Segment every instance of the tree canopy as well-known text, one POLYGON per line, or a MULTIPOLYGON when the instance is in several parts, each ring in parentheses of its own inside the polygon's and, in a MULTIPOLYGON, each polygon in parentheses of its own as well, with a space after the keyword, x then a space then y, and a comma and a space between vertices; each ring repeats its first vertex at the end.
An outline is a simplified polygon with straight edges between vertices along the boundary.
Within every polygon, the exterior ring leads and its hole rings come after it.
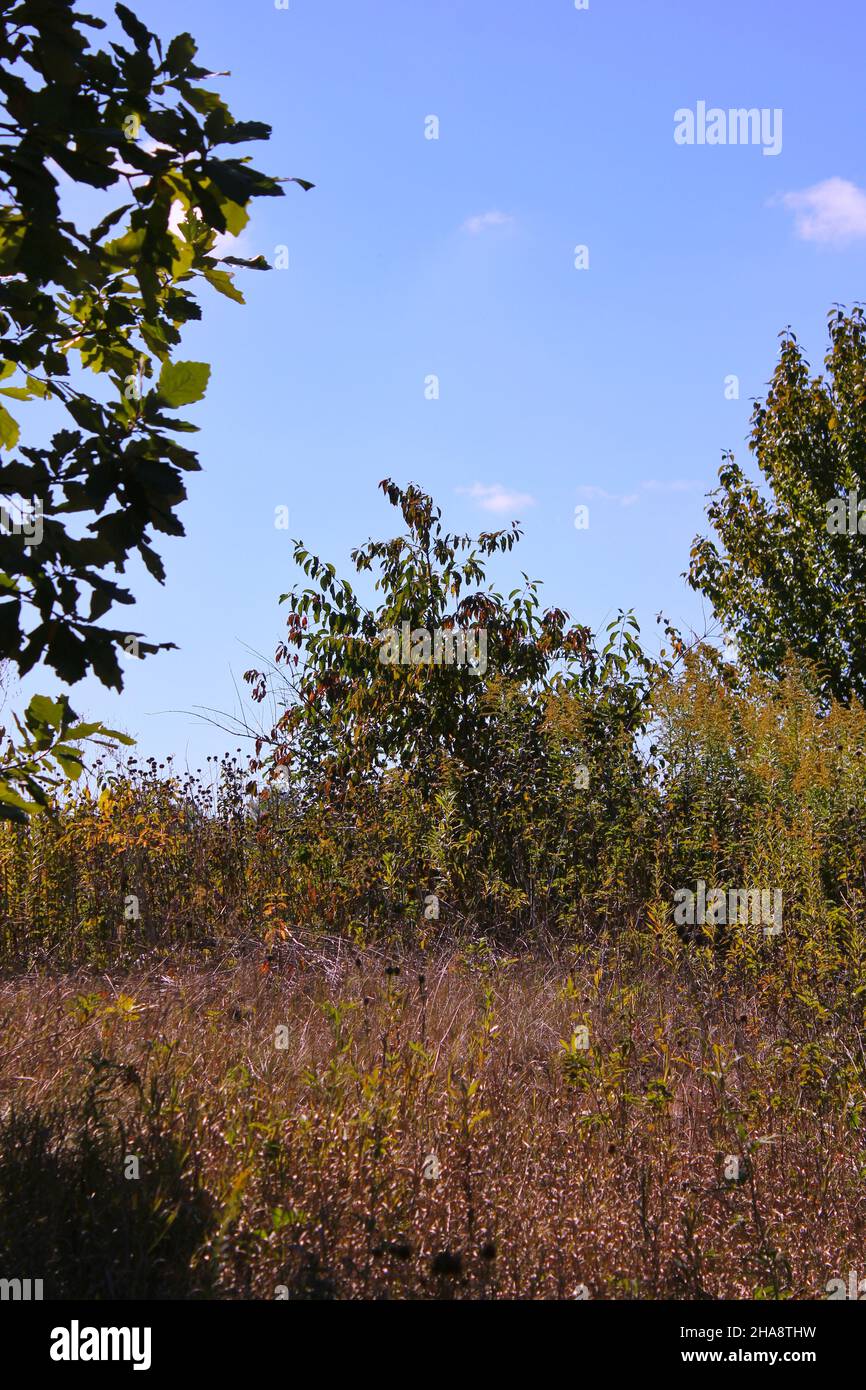
POLYGON ((125 4, 115 6, 123 40, 95 48, 90 41, 106 22, 75 10, 70 0, 0 0, 0 492, 39 513, 39 528, 15 525, 11 502, 0 531, 0 655, 25 674, 41 661, 70 685, 92 672, 108 687, 122 689, 121 651, 143 656, 172 645, 100 621, 134 596, 114 578, 136 553, 159 583, 166 574, 152 534, 184 535, 177 509, 186 496, 183 475, 200 467, 185 439, 197 429, 181 412, 205 396, 210 367, 178 356, 184 325, 202 317, 196 293, 205 284, 243 304, 233 277, 236 266, 266 271, 267 261, 232 256, 230 239, 245 227, 253 198, 282 196, 284 180, 260 172, 237 147, 269 138, 270 127, 258 121, 237 121, 221 97, 202 83, 217 75, 198 63, 194 38, 183 32, 165 45, 125 4), (40 401, 61 407, 67 418, 45 447, 23 442, 15 403, 40 401), (70 182, 106 196, 96 225, 81 228, 68 216, 66 193, 70 182))
POLYGON ((779 359, 765 400, 754 405, 750 446, 770 492, 760 490, 728 452, 719 473, 720 485, 706 511, 721 544, 705 537, 694 540, 688 577, 691 586, 705 594, 721 622, 736 638, 740 657, 750 670, 781 675, 788 650, 815 665, 823 693, 841 700, 866 699, 866 433, 866 322, 862 305, 848 312, 836 305, 829 315, 830 348, 825 359, 826 375, 812 376, 799 342, 791 331, 784 332, 779 359))
MULTIPOLYGON (((644 698, 649 681, 660 669, 640 649, 634 617, 623 614, 609 626, 607 644, 598 652, 590 628, 573 622, 562 608, 541 606, 538 582, 522 574, 522 583, 504 596, 490 582, 486 569, 492 556, 511 552, 523 533, 518 525, 474 537, 450 533, 443 527, 441 509, 414 483, 403 489, 387 478, 379 486, 403 519, 405 532, 388 540, 368 542, 351 553, 357 573, 374 573, 378 603, 368 608, 337 570, 296 542, 295 561, 314 584, 281 596, 289 607, 286 639, 277 647, 275 671, 283 677, 284 709, 268 740, 274 761, 308 781, 338 787, 344 780, 377 779, 384 767, 396 766, 427 784, 443 754, 475 773, 491 769, 501 731, 493 708, 510 694, 520 699, 538 726, 545 719, 546 697, 561 681, 584 691, 594 707, 596 739, 638 725, 646 715, 644 698), (449 636, 483 634, 484 663, 449 658, 449 636), (400 656, 388 652, 399 641, 400 656)), ((259 701, 273 689, 273 679, 255 668, 244 675, 259 701)), ((464 656, 476 645, 467 639, 464 656)))

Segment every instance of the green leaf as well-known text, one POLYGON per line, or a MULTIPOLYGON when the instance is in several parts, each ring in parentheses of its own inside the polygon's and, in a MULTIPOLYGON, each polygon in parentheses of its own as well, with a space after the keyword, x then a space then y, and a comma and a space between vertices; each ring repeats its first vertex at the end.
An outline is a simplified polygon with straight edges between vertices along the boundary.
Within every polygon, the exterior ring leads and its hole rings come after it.
POLYGON ((95 733, 102 732, 107 732, 99 722, 94 723, 82 723, 74 725, 67 730, 65 736, 67 740, 72 741, 88 738, 95 733))
POLYGON ((36 803, 26 801, 13 791, 7 783, 0 782, 0 821, 6 820, 21 823, 26 823, 30 813, 40 809, 36 803))
POLYGON ((30 726, 31 721, 49 725, 57 730, 61 727, 65 711, 64 703, 60 701, 53 701, 47 696, 35 695, 31 700, 27 708, 25 718, 30 726))
POLYGON ((65 745, 59 745, 51 749, 51 755, 61 768, 68 780, 77 781, 83 770, 83 764, 81 754, 75 750, 65 745))
POLYGON ((119 3, 115 7, 115 11, 125 32, 132 38, 138 49, 147 49, 150 35, 146 27, 127 6, 119 3))
POLYGON ((106 256, 116 261, 125 267, 135 263, 138 259, 145 245, 147 233, 145 227, 131 228, 124 232, 122 236, 110 242, 105 244, 104 251, 106 256))
POLYGON ((136 739, 119 731, 102 726, 99 726, 99 732, 103 735, 119 742, 127 746, 135 746, 136 739))
POLYGON ((173 75, 179 74, 195 57, 197 50, 197 46, 193 38, 187 31, 178 35, 169 43, 163 68, 173 75))
POLYGON ((226 222, 227 231, 233 236, 238 237, 249 221, 249 215, 243 206, 230 198, 219 198, 219 205, 226 222))
POLYGON ((20 434, 20 426, 4 407, 0 404, 0 445, 9 449, 14 448, 18 441, 20 434))
POLYGON ((233 282, 229 272, 213 269, 209 269, 204 272, 207 280, 216 290, 225 296, 241 304, 245 303, 243 295, 233 282))
POLYGON ((158 394, 162 402, 172 409, 202 400, 206 390, 211 370, 209 364, 189 361, 165 362, 160 373, 157 386, 158 394))
POLYGON ((259 255, 254 258, 248 259, 231 256, 220 257, 219 260, 223 263, 250 269, 263 270, 270 270, 271 267, 263 255, 259 255))

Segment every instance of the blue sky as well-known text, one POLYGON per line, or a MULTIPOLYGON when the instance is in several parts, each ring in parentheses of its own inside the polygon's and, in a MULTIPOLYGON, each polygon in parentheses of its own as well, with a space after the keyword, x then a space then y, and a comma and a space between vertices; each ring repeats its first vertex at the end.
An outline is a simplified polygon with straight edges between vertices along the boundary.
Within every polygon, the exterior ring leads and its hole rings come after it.
MULTIPOLYGON (((710 617, 680 577, 724 448, 744 459, 751 403, 772 374, 779 332, 790 323, 816 367, 826 350, 825 316, 832 303, 866 298, 866 103, 862 75, 866 18, 849 0, 731 0, 711 6, 688 0, 591 0, 587 11, 566 0, 295 0, 286 11, 266 0, 137 0, 133 8, 165 39, 186 28, 198 39, 201 61, 233 74, 218 84, 236 116, 272 123, 272 142, 253 148, 261 168, 315 181, 315 191, 262 201, 242 239, 245 253, 289 251, 289 270, 239 273, 245 308, 209 293, 181 353, 214 366, 207 399, 192 410, 203 471, 190 479, 185 540, 158 539, 169 572, 165 589, 137 572, 130 625, 181 650, 129 665, 120 698, 88 679, 71 692, 75 709, 133 733, 145 755, 170 753, 191 766, 235 743, 193 716, 199 705, 232 711, 251 648, 271 655, 285 620, 277 597, 293 584, 292 536, 348 574, 352 546, 396 531, 395 515, 375 486, 385 475, 432 491, 453 530, 479 530, 521 519, 526 538, 500 573, 504 584, 522 568, 544 581, 544 597, 596 628, 631 606, 651 642, 660 608, 685 627, 704 628, 710 617), (782 150, 770 156, 758 145, 678 145, 673 113, 701 101, 712 107, 781 110, 782 150), (574 507, 589 505, 589 529, 574 529, 574 507), (289 531, 274 528, 274 508, 289 507, 289 531), (574 268, 577 245, 589 247, 589 269, 574 268), (425 378, 439 378, 439 399, 425 399, 425 378), (739 377, 739 399, 726 399, 725 379, 739 377), (438 117, 438 140, 424 138, 427 117, 438 117)), ((22 689, 55 691, 51 676, 36 671, 22 689)), ((103 0, 83 6, 107 18, 103 0)))

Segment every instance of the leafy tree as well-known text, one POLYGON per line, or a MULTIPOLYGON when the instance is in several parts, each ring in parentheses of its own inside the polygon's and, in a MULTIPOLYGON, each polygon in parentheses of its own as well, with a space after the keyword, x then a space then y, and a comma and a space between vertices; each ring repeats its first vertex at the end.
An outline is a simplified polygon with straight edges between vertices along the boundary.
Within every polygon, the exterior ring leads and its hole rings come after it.
POLYGON ((826 374, 813 377, 795 336, 786 330, 766 400, 753 408, 750 448, 770 489, 767 497, 727 452, 719 475, 721 486, 712 496, 706 513, 722 543, 697 537, 692 546, 689 584, 706 595, 722 623, 736 637, 742 662, 753 670, 781 675, 788 650, 816 665, 823 693, 841 700, 866 699, 866 477, 866 321, 861 305, 847 313, 837 305, 829 315, 830 348, 825 360, 826 374), (862 497, 863 511, 850 529, 848 517, 857 517, 862 497))
MULTIPOLYGON (((497 553, 510 552, 522 533, 518 525, 473 537, 448 533, 441 524, 441 509, 413 483, 403 490, 387 478, 379 486, 404 519, 405 533, 390 540, 369 542, 351 553, 357 573, 376 571, 375 589, 382 599, 373 609, 364 605, 347 579, 338 579, 335 568, 295 543, 295 560, 315 585, 282 595, 290 607, 286 638, 277 648, 275 672, 282 676, 285 707, 270 737, 276 761, 313 781, 374 780, 385 767, 397 766, 429 786, 442 753, 476 773, 491 768, 501 731, 491 707, 491 693, 517 688, 543 721, 544 695, 562 681, 585 691, 608 687, 607 721, 635 728, 644 702, 639 680, 628 680, 635 662, 645 678, 652 669, 636 642, 634 618, 625 614, 611 626, 607 646, 599 654, 588 627, 570 622, 569 615, 559 608, 541 609, 538 582, 522 574, 523 584, 504 597, 486 579, 486 561, 497 553), (415 633, 483 632, 485 641, 484 665, 428 659, 419 638, 418 660, 383 661, 389 632, 403 638, 404 627, 409 639, 415 633)), ((258 701, 274 690, 272 681, 258 669, 244 673, 258 701)))
POLYGON ((219 252, 218 236, 242 232, 254 197, 282 195, 282 181, 262 173, 231 147, 268 138, 271 129, 259 121, 236 121, 221 97, 200 84, 212 74, 196 62, 196 44, 186 32, 165 45, 122 3, 115 7, 126 41, 94 49, 88 32, 105 28, 104 21, 75 11, 70 0, 0 0, 0 396, 0 494, 24 499, 41 512, 39 543, 31 544, 8 507, 0 533, 0 653, 25 673, 41 660, 69 684, 92 672, 108 687, 123 688, 118 648, 143 656, 174 644, 143 641, 142 634, 100 625, 112 608, 135 601, 106 571, 123 572, 129 558, 138 553, 151 575, 162 583, 165 573, 151 534, 183 535, 176 511, 186 495, 182 475, 199 467, 195 453, 180 440, 197 428, 177 413, 204 396, 210 368, 176 357, 184 324, 202 317, 195 293, 204 282, 242 304, 232 268, 269 269, 264 258, 246 259, 219 252), (40 400, 62 407, 69 419, 45 448, 22 444, 11 402, 40 400), (96 225, 84 230, 66 217, 61 195, 63 179, 110 196, 96 225))
POLYGON ((540 586, 526 575, 508 594, 499 592, 486 573, 491 559, 510 553, 522 534, 518 525, 474 537, 447 532, 433 499, 412 483, 403 490, 387 479, 379 486, 403 518, 402 534, 368 543, 351 552, 356 572, 375 577, 370 604, 334 568, 296 542, 294 559, 312 583, 296 585, 283 599, 289 606, 286 632, 271 672, 246 671, 255 700, 276 702, 274 728, 258 737, 251 771, 267 773, 259 831, 266 846, 270 826, 291 823, 298 875, 308 881, 322 921, 336 920, 344 902, 366 923, 411 915, 427 891, 477 926, 509 920, 522 929, 577 912, 578 885, 602 877, 608 902, 624 902, 632 890, 648 803, 648 781, 636 738, 649 719, 647 692, 658 667, 641 652, 634 617, 620 613, 598 649, 590 629, 540 601, 540 586), (450 660, 447 639, 466 634, 467 660, 450 660), (280 784, 285 795, 270 801, 280 784))
POLYGON ((13 714, 18 738, 7 738, 5 727, 0 729, 0 819, 22 821, 35 811, 44 809, 50 805, 52 794, 65 782, 77 780, 84 768, 82 742, 92 740, 104 748, 113 746, 108 739, 130 745, 135 741, 118 731, 105 728, 101 723, 81 723, 64 695, 55 701, 37 695, 32 698, 22 720, 13 714))

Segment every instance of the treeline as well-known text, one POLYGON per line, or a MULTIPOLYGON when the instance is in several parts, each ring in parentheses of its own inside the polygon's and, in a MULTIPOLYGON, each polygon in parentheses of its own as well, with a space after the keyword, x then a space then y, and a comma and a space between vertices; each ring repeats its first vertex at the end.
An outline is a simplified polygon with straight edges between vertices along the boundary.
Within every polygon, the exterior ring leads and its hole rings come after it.
POLYGON ((155 762, 100 769, 51 813, 2 827, 0 899, 3 965, 130 961, 182 945, 225 954, 251 942, 265 954, 301 932, 340 933, 361 944, 386 941, 421 946, 485 938, 507 944, 551 938, 565 944, 638 929, 721 952, 729 962, 757 970, 769 951, 781 954, 799 974, 859 958, 866 886, 866 781, 862 776, 866 715, 859 704, 825 706, 793 663, 780 683, 757 677, 743 683, 708 651, 688 654, 682 672, 655 687, 648 719, 638 734, 611 731, 589 699, 563 687, 532 693, 491 674, 479 699, 486 735, 483 763, 473 766, 443 747, 432 767, 391 764, 373 775, 339 777, 323 753, 317 777, 284 767, 251 781, 246 758, 229 756, 201 775, 179 776, 155 762), (782 890, 783 931, 772 939, 753 922, 677 926, 674 895, 701 882, 709 889, 782 890))

